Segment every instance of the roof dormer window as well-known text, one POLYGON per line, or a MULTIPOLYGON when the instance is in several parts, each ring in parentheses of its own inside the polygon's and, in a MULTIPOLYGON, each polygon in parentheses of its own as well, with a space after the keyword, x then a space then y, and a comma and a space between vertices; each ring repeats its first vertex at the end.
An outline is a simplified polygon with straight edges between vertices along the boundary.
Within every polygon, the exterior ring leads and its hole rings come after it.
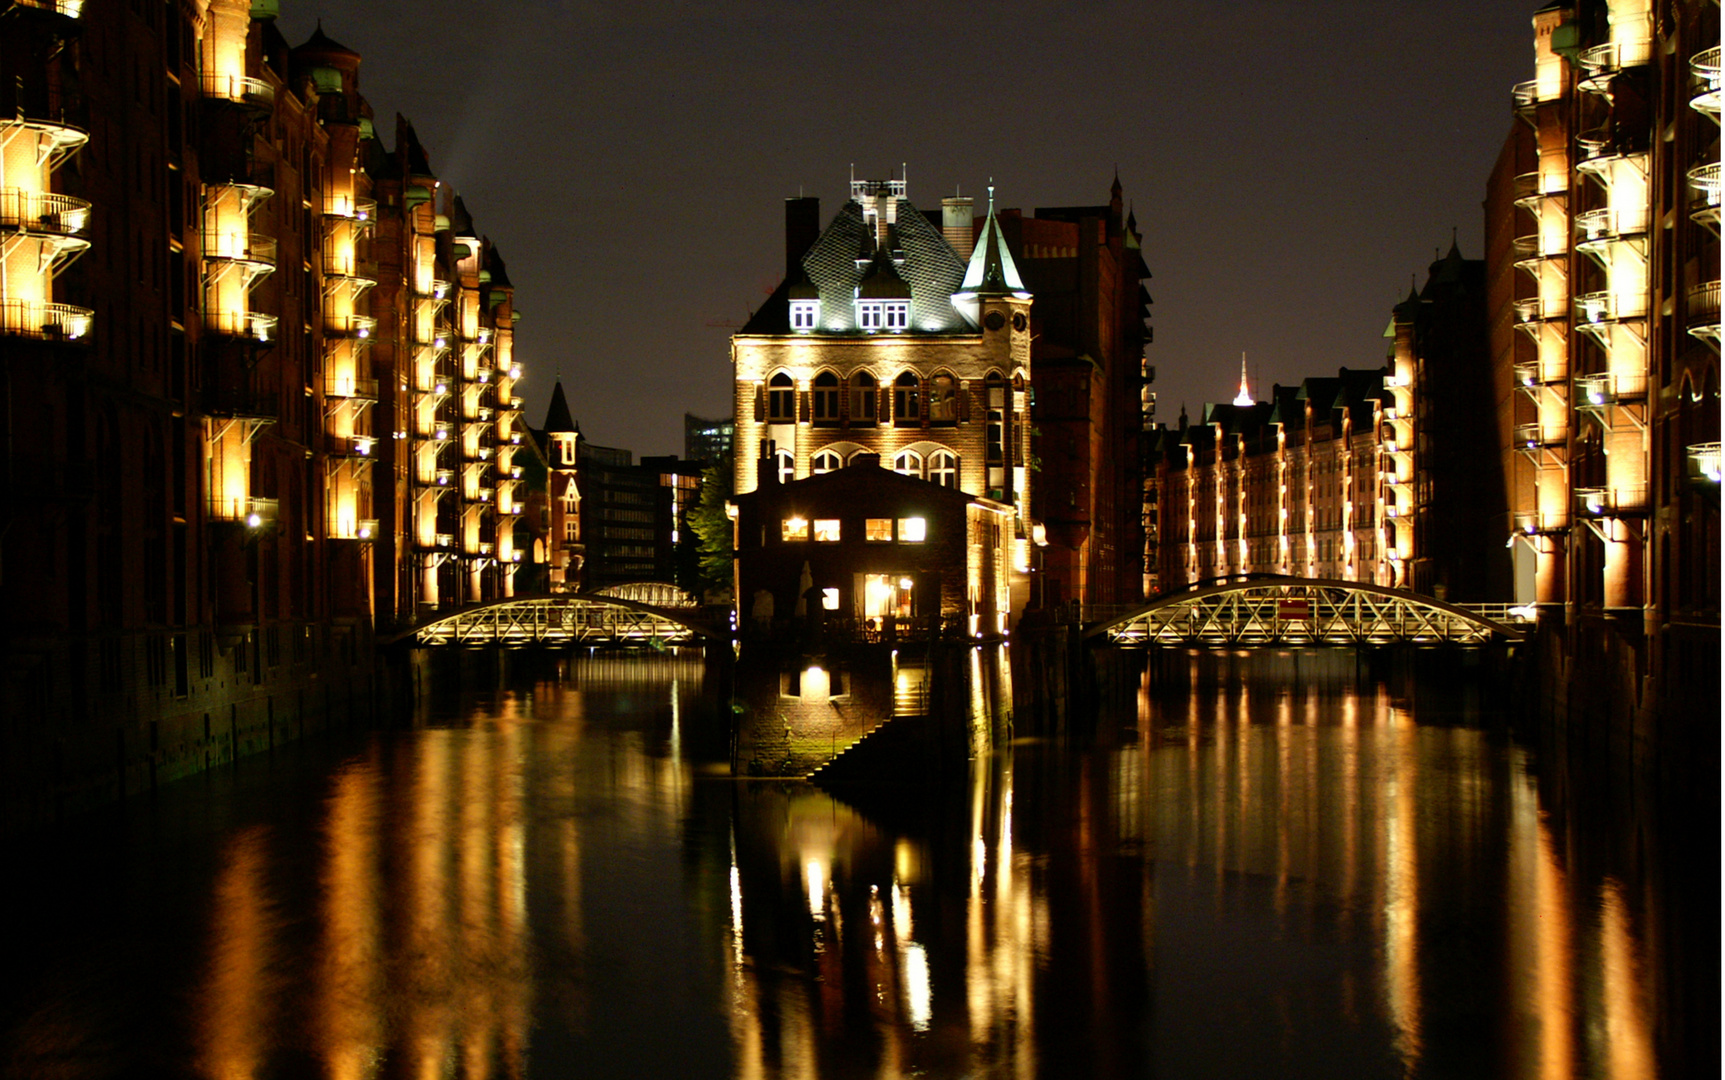
POLYGON ((819 312, 819 299, 792 299, 790 303, 790 324, 793 331, 805 333, 813 331, 817 324, 819 312))
POLYGON ((910 312, 910 304, 908 300, 888 300, 883 303, 884 326, 888 332, 902 332, 908 329, 910 312))
POLYGON ((857 304, 857 324, 860 329, 866 332, 876 332, 881 329, 884 321, 883 302, 876 300, 860 300, 857 304))

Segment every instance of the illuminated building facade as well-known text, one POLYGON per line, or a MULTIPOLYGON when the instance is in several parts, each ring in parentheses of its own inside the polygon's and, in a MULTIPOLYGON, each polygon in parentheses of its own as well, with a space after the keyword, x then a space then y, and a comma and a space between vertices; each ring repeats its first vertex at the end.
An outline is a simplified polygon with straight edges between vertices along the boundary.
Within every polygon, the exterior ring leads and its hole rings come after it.
POLYGON ((1148 456, 1146 507, 1156 555, 1153 574, 1154 590, 1167 593, 1215 577, 1254 572, 1401 585, 1408 546, 1397 529, 1400 508, 1383 463, 1395 442, 1383 370, 1357 372, 1343 369, 1336 378, 1310 378, 1296 387, 1273 387, 1268 402, 1207 405, 1200 423, 1152 428, 1148 456))
POLYGON ((1637 716, 1636 740, 1656 735, 1651 723, 1680 724, 1683 716, 1717 715, 1719 636, 1719 15, 1716 3, 1612 0, 1548 6, 1534 15, 1534 77, 1513 89, 1515 124, 1489 184, 1487 210, 1498 427, 1512 514, 1501 530, 1516 551, 1518 600, 1540 605, 1546 670, 1578 706, 1637 716))
POLYGON ((109 0, 6 4, 0 15, 0 349, 6 367, 4 541, 0 601, 28 617, 7 624, 4 707, 7 729, 0 827, 9 829, 208 767, 370 708, 373 627, 411 618, 422 604, 507 594, 512 556, 509 452, 515 437, 510 293, 495 255, 464 222, 420 214, 418 262, 386 249, 417 203, 379 148, 358 82, 359 56, 321 33, 293 49, 274 26, 274 3, 216 0, 130 5, 109 0), (454 461, 414 474, 425 438, 412 421, 419 388, 400 281, 441 259, 452 289, 449 425, 465 465, 455 495, 432 504, 454 512, 451 579, 426 587, 411 483, 454 461))
POLYGON ((757 461, 767 460, 781 484, 842 469, 858 459, 878 460, 897 473, 1013 507, 1012 566, 1026 598, 1034 529, 1031 512, 1030 382, 1032 301, 991 204, 977 232, 970 198, 943 198, 938 224, 908 200, 904 180, 851 182, 851 197, 823 230, 815 197, 786 200, 786 279, 731 342, 735 387, 735 492, 744 496, 757 486, 757 461))
POLYGON ((552 591, 578 591, 584 578, 585 548, 583 537, 581 465, 583 461, 581 434, 569 411, 562 384, 559 380, 554 387, 543 432, 538 433, 539 446, 543 449, 547 470, 544 492, 546 517, 545 542, 549 584, 552 591))

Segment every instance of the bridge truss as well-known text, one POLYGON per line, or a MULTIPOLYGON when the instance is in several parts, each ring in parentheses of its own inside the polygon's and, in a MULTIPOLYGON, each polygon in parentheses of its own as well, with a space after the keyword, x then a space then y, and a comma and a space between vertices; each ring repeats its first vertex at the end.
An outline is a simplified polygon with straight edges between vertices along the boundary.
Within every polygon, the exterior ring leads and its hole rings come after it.
POLYGON ((1163 597, 1134 611, 1085 627, 1086 638, 1105 635, 1116 644, 1227 647, 1315 645, 1359 646, 1403 643, 1469 645, 1522 640, 1526 626, 1402 590, 1358 582, 1269 576, 1208 585, 1163 597))
POLYGON ((702 622, 697 609, 684 605, 661 607, 618 595, 593 593, 519 598, 493 602, 434 617, 396 637, 423 646, 507 647, 593 645, 644 645, 696 643, 706 638, 730 636, 702 622))

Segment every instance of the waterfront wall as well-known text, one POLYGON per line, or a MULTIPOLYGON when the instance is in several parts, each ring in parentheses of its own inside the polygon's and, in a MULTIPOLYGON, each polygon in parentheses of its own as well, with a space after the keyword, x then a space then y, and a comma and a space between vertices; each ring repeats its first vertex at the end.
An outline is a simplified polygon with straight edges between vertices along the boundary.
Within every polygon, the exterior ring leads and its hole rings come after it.
POLYGON ((333 727, 374 722, 378 676, 370 630, 363 622, 344 624, 280 624, 225 642, 212 633, 132 633, 56 642, 8 658, 8 678, 0 682, 0 835, 16 835, 333 727), (94 668, 95 680, 78 677, 94 668))

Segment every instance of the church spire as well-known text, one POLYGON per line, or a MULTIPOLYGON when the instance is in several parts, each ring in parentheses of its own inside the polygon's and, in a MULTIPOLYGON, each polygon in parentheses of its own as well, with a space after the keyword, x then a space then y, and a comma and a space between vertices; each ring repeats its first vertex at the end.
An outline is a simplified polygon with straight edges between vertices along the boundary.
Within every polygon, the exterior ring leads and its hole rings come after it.
POLYGON ((1241 376, 1239 393, 1233 401, 1234 406, 1249 407, 1256 403, 1249 389, 1247 376, 1246 357, 1243 351, 1241 365, 1241 376))

